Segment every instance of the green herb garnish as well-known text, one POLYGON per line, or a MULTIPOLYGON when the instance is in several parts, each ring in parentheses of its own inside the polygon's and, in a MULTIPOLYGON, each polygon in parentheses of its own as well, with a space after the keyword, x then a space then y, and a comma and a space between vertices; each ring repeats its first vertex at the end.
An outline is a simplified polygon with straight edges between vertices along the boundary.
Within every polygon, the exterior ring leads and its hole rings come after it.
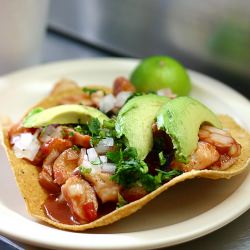
POLYGON ((77 145, 73 145, 72 148, 72 149, 76 151, 80 150, 80 149, 77 145))
POLYGON ((164 155, 162 150, 158 155, 159 157, 160 162, 160 166, 163 166, 167 161, 167 160, 164 155))
POLYGON ((63 138, 67 136, 67 134, 63 128, 61 131, 61 134, 63 138))
POLYGON ((74 136, 74 132, 72 131, 70 131, 69 134, 70 137, 73 137, 74 136))
POLYGON ((88 94, 88 95, 92 95, 92 94, 97 92, 99 89, 84 87, 82 89, 83 93, 84 92, 88 94))
POLYGON ((94 165, 98 165, 101 164, 101 161, 98 157, 96 160, 89 162, 94 165))
POLYGON ((120 193, 118 193, 118 197, 117 208, 119 208, 127 204, 128 204, 128 203, 120 193))
POLYGON ((168 181, 181 174, 182 174, 182 171, 174 169, 169 171, 163 171, 159 169, 157 169, 155 170, 159 173, 155 176, 155 180, 159 187, 163 182, 164 182, 168 181))
POLYGON ((98 119, 97 118, 93 118, 88 125, 89 130, 93 137, 93 135, 99 135, 100 131, 101 125, 98 119))
POLYGON ((49 126, 44 126, 46 127, 43 127, 41 132, 40 135, 41 137, 44 136, 45 133, 48 127, 49 126))
POLYGON ((87 168, 87 167, 81 165, 80 167, 79 165, 79 170, 82 175, 90 174, 92 170, 91 168, 87 168))

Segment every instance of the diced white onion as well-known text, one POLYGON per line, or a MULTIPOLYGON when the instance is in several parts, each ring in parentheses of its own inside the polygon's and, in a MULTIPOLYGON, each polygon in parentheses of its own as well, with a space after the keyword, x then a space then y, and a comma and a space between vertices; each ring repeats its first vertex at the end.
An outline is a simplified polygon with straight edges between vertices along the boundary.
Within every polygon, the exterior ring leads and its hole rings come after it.
POLYGON ((83 161, 81 165, 86 168, 92 168, 92 164, 88 161, 83 160, 83 161))
POLYGON ((92 162, 98 160, 99 158, 95 149, 94 148, 90 148, 88 149, 87 150, 88 158, 89 162, 92 162))
POLYGON ((30 133, 23 133, 12 137, 11 142, 13 145, 13 150, 17 158, 25 158, 29 160, 33 161, 40 148, 40 144, 37 138, 37 135, 33 135, 30 133))
POLYGON ((95 165, 90 163, 92 162, 86 161, 84 160, 81 165, 82 166, 85 168, 91 169, 91 174, 93 174, 99 171, 101 171, 101 165, 95 165))
POLYGON ((101 156, 99 157, 101 161, 101 163, 107 163, 108 160, 106 156, 101 156))
POLYGON ((119 93, 118 94, 116 97, 116 99, 115 106, 119 108, 123 106, 126 101, 132 94, 132 92, 127 91, 123 91, 119 93))
POLYGON ((111 174, 115 172, 116 166, 114 163, 103 163, 102 166, 102 172, 104 172, 111 173, 111 174))
POLYGON ((52 138, 62 138, 62 128, 61 126, 55 127, 55 125, 50 125, 46 128, 45 129, 44 134, 42 131, 42 136, 40 136, 40 140, 43 142, 47 142, 52 138))
POLYGON ((109 94, 105 96, 100 100, 100 110, 105 113, 109 112, 110 111, 115 107, 116 99, 112 94, 109 94))
POLYGON ((80 154, 80 158, 82 158, 84 160, 88 161, 88 159, 87 150, 85 148, 81 148, 80 154))
POLYGON ((102 145, 110 147, 114 146, 114 139, 111 137, 106 137, 108 138, 103 139, 98 143, 100 144, 104 144, 102 145))
POLYGON ((114 139, 110 137, 103 139, 99 142, 95 148, 96 152, 99 154, 103 154, 110 150, 111 149, 109 148, 114 146, 114 139))

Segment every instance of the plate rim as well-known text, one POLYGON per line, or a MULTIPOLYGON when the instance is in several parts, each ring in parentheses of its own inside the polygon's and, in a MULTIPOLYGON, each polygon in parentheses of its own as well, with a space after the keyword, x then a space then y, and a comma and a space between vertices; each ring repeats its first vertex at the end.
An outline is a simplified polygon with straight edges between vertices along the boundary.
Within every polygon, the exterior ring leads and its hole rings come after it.
MULTIPOLYGON (((12 79, 14 82, 16 78, 19 78, 26 74, 32 74, 32 72, 39 75, 44 74, 48 69, 51 70, 54 68, 70 65, 72 67, 75 65, 87 63, 91 62, 92 64, 105 62, 123 64, 134 64, 138 62, 138 59, 126 58, 115 58, 110 57, 106 58, 92 58, 60 61, 41 65, 17 71, 6 75, 0 76, 0 85, 2 81, 8 81, 8 79, 12 79)), ((205 230, 197 232, 192 235, 185 235, 180 239, 176 239, 173 237, 172 241, 168 241, 154 242, 138 245, 138 243, 133 245, 127 245, 125 249, 142 249, 156 247, 164 247, 186 242, 193 239, 203 236, 222 227, 241 215, 250 208, 250 200, 249 203, 242 207, 240 211, 238 211, 230 217, 220 223, 217 223, 217 227, 208 228, 205 230)), ((205 86, 205 89, 209 91, 215 86, 218 86, 224 90, 227 95, 233 95, 233 99, 231 105, 235 105, 238 101, 243 102, 242 106, 247 104, 250 108, 250 103, 247 98, 242 95, 236 91, 232 88, 224 84, 217 80, 198 72, 192 70, 188 70, 190 75, 190 79, 205 79, 210 82, 212 86, 205 86)), ((38 242, 37 240, 23 237, 23 234, 14 235, 9 232, 2 230, 0 225, 0 230, 2 234, 8 237, 13 238, 19 241, 34 245, 39 245, 43 247, 56 247, 71 248, 72 245, 68 246, 62 245, 48 244, 45 242, 38 242)), ((103 249, 103 247, 90 245, 85 249, 103 249)), ((116 245, 110 245, 108 246, 104 246, 108 249, 118 249, 116 245)), ((82 249, 86 246, 79 245, 77 246, 73 246, 75 248, 82 249)), ((120 234, 125 236, 135 233, 126 233, 120 234)), ((0 212, 3 208, 0 202, 0 212)), ((152 230, 146 230, 149 231, 154 231, 160 229, 154 229, 152 230)), ((139 233, 145 234, 145 230, 139 233)), ((83 232, 82 234, 90 235, 90 234, 83 232)), ((125 247, 122 244, 119 249, 125 247)), ((249 173, 247 178, 250 179, 249 173)), ((29 220, 30 223, 35 221, 29 220)), ((54 230, 60 231, 62 230, 55 229, 54 230)), ((104 234, 106 238, 108 234, 104 234)), ((244 180, 243 184, 246 185, 244 180)), ((34 223, 38 225, 42 224, 35 223, 34 223)))

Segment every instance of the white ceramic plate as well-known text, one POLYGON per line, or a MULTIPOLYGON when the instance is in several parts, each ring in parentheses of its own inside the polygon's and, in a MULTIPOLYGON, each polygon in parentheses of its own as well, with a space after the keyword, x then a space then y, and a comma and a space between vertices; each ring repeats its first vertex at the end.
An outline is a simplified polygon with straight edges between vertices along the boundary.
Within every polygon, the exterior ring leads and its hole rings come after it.
MULTIPOLYGON (((203 179, 191 180, 177 185, 158 197, 153 201, 135 214, 112 225, 82 233, 69 232, 56 229, 36 221, 27 214, 24 203, 15 183, 14 178, 4 153, 1 147, 0 154, 1 163, 0 186, 0 233, 15 240, 32 245, 52 248, 67 249, 147 249, 173 245, 199 237, 215 230, 230 222, 250 208, 250 174, 246 172, 229 180, 219 180, 215 181, 203 179)), ((48 93, 55 81, 61 78, 69 78, 75 80, 81 84, 97 84, 110 85, 116 76, 128 76, 136 64, 137 60, 125 59, 90 59, 92 60, 69 61, 33 68, 0 78, 0 114, 9 116, 14 120, 20 118, 25 111, 48 93)), ((246 99, 228 87, 212 79, 189 70, 193 85, 192 95, 205 103, 218 113, 230 114, 244 127, 249 130, 250 118, 249 114, 250 106, 246 99)))

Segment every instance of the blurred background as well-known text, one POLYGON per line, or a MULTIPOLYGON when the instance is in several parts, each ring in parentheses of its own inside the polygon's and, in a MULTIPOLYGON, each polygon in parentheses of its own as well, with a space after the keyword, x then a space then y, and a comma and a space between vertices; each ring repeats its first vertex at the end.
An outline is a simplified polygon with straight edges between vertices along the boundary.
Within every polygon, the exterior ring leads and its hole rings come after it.
MULTIPOLYGON (((244 0, 210 0, 206 1, 192 0, 135 0, 71 0, 54 0, 50 2, 46 0, 37 1, 31 0, 25 0, 22 5, 24 10, 35 13, 29 22, 34 24, 40 22, 34 19, 34 15, 45 23, 43 27, 41 23, 36 27, 29 27, 29 35, 40 39, 40 33, 45 32, 43 43, 36 42, 33 52, 26 52, 34 55, 36 50, 36 57, 31 59, 24 64, 15 65, 15 68, 7 67, 0 53, 0 73, 6 73, 16 68, 20 68, 35 64, 67 59, 97 57, 132 57, 141 58, 152 55, 169 55, 179 60, 187 67, 206 74, 220 80, 250 98, 250 0, 244 0), (41 6, 34 6, 32 11, 31 6, 35 2, 41 6), (39 54, 39 45, 41 49, 39 54)), ((9 3, 14 1, 0 0, 9 3)))

